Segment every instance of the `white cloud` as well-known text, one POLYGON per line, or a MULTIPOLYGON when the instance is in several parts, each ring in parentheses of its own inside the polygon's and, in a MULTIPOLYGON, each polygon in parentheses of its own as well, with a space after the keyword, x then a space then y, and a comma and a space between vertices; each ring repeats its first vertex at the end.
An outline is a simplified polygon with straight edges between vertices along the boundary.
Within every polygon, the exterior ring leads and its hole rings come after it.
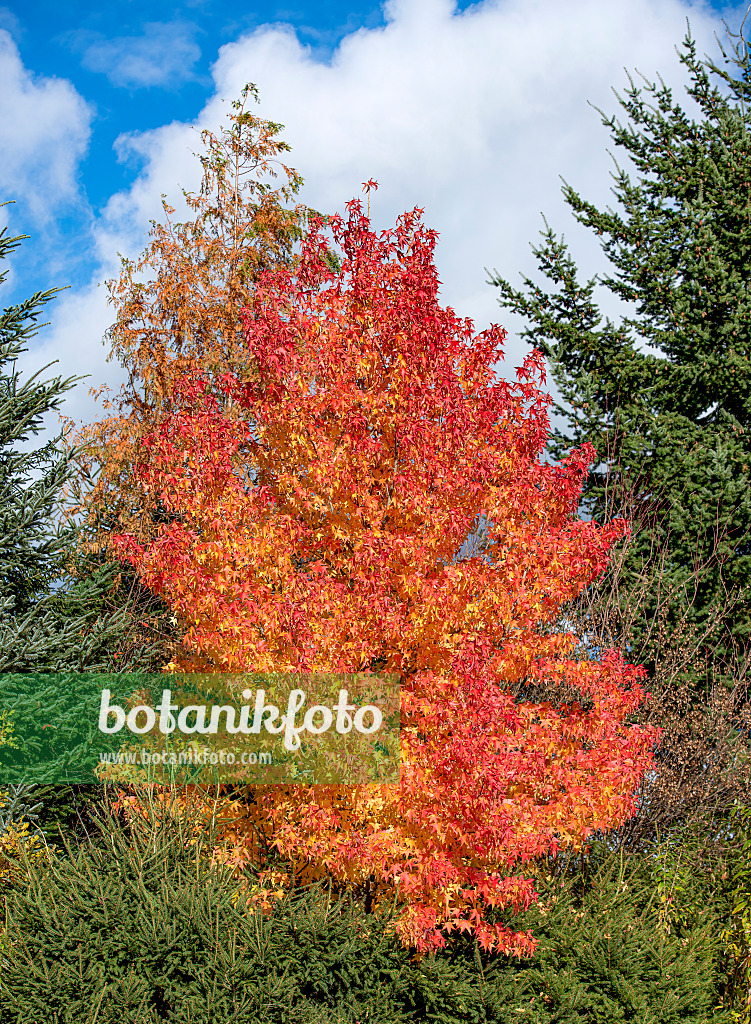
MULTIPOLYGON (((304 202, 330 213, 361 192, 361 183, 374 176, 382 186, 370 200, 374 225, 389 228, 404 209, 425 206, 425 223, 441 233, 436 255, 444 302, 475 321, 478 330, 498 321, 509 329, 505 370, 510 375, 526 350, 512 332, 520 327, 497 304, 497 291, 486 284, 486 266, 518 284, 520 271, 535 276, 535 263, 528 243, 537 241, 544 211, 553 229, 566 234, 584 276, 604 269, 598 245, 574 222, 560 196, 560 175, 595 204, 610 203, 610 137, 588 100, 610 113, 619 112, 611 87, 626 88, 625 68, 637 68, 652 80, 660 73, 683 103, 685 76, 674 49, 685 34, 687 14, 700 51, 716 56, 715 32, 723 33, 719 17, 703 3, 661 0, 487 0, 457 14, 449 0, 390 0, 386 26, 355 31, 344 39, 328 63, 319 62, 287 26, 264 26, 221 48, 213 68, 216 89, 195 124, 217 128, 247 80, 257 83, 261 96, 260 115, 285 124, 284 138, 294 147, 289 160, 305 176, 304 202)), ((179 209, 180 187, 194 189, 200 178, 197 135, 189 125, 174 123, 146 133, 132 133, 120 140, 120 156, 136 153, 145 164, 131 188, 112 197, 95 229, 104 276, 111 271, 116 249, 134 257, 146 242, 149 218, 161 217, 160 194, 165 192, 179 209)), ((102 373, 100 380, 115 380, 116 367, 104 367, 98 355, 106 318, 100 291, 60 300, 54 335, 65 371, 102 373)), ((70 415, 94 415, 94 408, 76 396, 70 415)), ((734 28, 743 11, 728 18, 734 28)))
POLYGON ((17 199, 39 223, 49 221, 64 203, 81 203, 77 168, 87 149, 93 112, 69 81, 51 77, 34 76, 23 65, 16 45, 8 32, 0 28, 0 191, 3 199, 17 199))
POLYGON ((17 16, 6 7, 0 5, 0 27, 7 30, 15 35, 19 35, 23 30, 20 22, 17 16))
POLYGON ((202 53, 194 39, 195 27, 187 23, 176 21, 167 23, 157 22, 145 23, 142 35, 110 38, 91 33, 78 34, 78 46, 85 45, 82 62, 87 69, 105 74, 113 85, 130 89, 144 87, 170 87, 193 77, 193 68, 202 53))
MULTIPOLYGON (((285 124, 293 161, 307 180, 306 200, 320 209, 342 208, 343 201, 360 192, 360 182, 374 176, 382 186, 372 204, 377 220, 388 226, 402 209, 424 205, 426 223, 440 232, 437 260, 445 300, 483 327, 502 318, 495 291, 485 284, 485 267, 495 268, 516 282, 520 271, 535 269, 528 243, 537 241, 544 211, 553 227, 569 234, 585 269, 595 270, 599 250, 578 233, 560 198, 560 174, 595 203, 610 201, 609 135, 588 100, 612 112, 617 106, 610 87, 625 87, 624 64, 677 85, 685 80, 673 48, 683 38, 687 13, 702 50, 715 51, 713 36, 719 22, 704 6, 673 0, 569 0, 487 0, 457 15, 450 0, 389 0, 385 27, 353 33, 342 42, 328 66, 316 62, 288 28, 262 28, 223 48, 213 70, 219 96, 235 96, 249 77, 260 87, 262 114, 285 124)), ((509 362, 519 362, 523 348, 509 344, 509 362)))
MULTIPOLYGON (((117 251, 133 257, 144 247, 151 219, 162 220, 162 194, 178 212, 178 218, 186 209, 181 190, 194 191, 199 187, 202 173, 199 161, 194 154, 202 151, 199 128, 189 124, 175 122, 150 131, 124 133, 116 140, 115 149, 121 162, 136 158, 145 164, 131 187, 112 196, 103 210, 96 229, 96 238, 99 257, 103 264, 114 267, 113 256, 117 251)), ((206 127, 210 123, 201 116, 200 127, 206 127)), ((215 128, 221 120, 220 116, 210 124, 215 128)))

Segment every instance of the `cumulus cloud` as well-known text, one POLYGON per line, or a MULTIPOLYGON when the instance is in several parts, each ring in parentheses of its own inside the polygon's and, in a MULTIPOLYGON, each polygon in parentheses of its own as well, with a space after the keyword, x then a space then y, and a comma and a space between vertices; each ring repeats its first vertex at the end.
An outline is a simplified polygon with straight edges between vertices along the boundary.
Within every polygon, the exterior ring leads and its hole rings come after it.
MULTIPOLYGON (((596 0, 487 0, 457 14, 451 0, 388 0, 385 27, 355 32, 344 39, 328 65, 317 62, 289 28, 264 27, 222 48, 213 70, 219 96, 235 96, 249 77, 260 87, 263 114, 285 124, 295 163, 306 177, 308 201, 319 209, 339 208, 371 176, 382 186, 372 207, 386 225, 403 209, 424 205, 426 222, 440 232, 437 259, 445 300, 483 326, 503 318, 483 268, 489 267, 518 282, 520 270, 535 269, 528 242, 537 242, 544 211, 554 228, 566 230, 585 269, 596 270, 599 250, 573 226, 560 197, 560 175, 593 201, 604 204, 610 200, 609 136, 588 100, 611 113, 618 107, 610 88, 628 85, 623 68, 635 66, 651 79, 659 73, 682 93, 684 75, 673 48, 685 35, 687 14, 701 50, 716 51, 713 34, 721 25, 705 5, 673 0, 628 0, 612 4, 596 0)), ((508 360, 519 362, 523 349, 512 342, 508 360)))
MULTIPOLYGON (((560 176, 599 206, 611 203, 610 137, 588 100, 612 115, 619 109, 611 90, 629 84, 624 70, 636 68, 652 81, 661 74, 680 102, 690 104, 683 87, 687 79, 674 51, 685 35, 687 15, 700 53, 717 54, 714 33, 724 32, 718 16, 706 4, 675 0, 568 0, 485 0, 458 14, 450 0, 391 0, 385 7, 386 25, 347 34, 328 61, 323 61, 284 25, 263 26, 222 47, 212 70, 216 89, 196 119, 195 126, 217 128, 247 80, 260 88, 260 115, 285 125, 284 137, 294 148, 289 160, 305 176, 304 202, 325 212, 340 210, 371 176, 381 184, 370 205, 375 226, 389 227, 402 210, 424 206, 426 224, 440 233, 436 256, 444 300, 461 316, 472 316, 479 330, 499 321, 510 331, 504 373, 511 374, 527 350, 517 335, 520 324, 498 306, 496 290, 486 284, 487 267, 518 284, 521 271, 534 277, 535 263, 529 244, 538 241, 544 212, 554 230, 565 233, 584 276, 606 269, 598 245, 575 223, 560 197, 560 176)), ((132 133, 120 140, 120 156, 136 153, 144 165, 131 188, 112 197, 95 228, 100 257, 105 266, 117 250, 134 256, 145 244, 149 218, 160 216, 160 195, 165 192, 179 209, 180 187, 194 189, 199 182, 198 139, 191 125, 175 123, 144 133, 132 133)), ((116 372, 94 360, 100 335, 81 332, 87 314, 81 310, 54 334, 68 372, 103 372, 107 380, 116 372)), ((742 10, 727 15, 732 27, 740 23, 742 10)), ((85 414, 85 402, 76 400, 77 415, 85 414)), ((93 291, 83 304, 101 302, 93 291)), ((605 312, 617 313, 612 299, 605 312)))
POLYGON ((76 46, 83 50, 82 63, 89 70, 105 74, 113 85, 130 89, 145 87, 171 87, 193 77, 193 69, 202 54, 195 40, 196 27, 184 21, 146 23, 142 35, 107 38, 97 33, 76 33, 76 46))
POLYGON ((87 149, 93 110, 68 81, 52 77, 35 76, 24 67, 15 43, 7 31, 0 29, 0 193, 3 199, 18 199, 38 222, 49 221, 63 204, 82 203, 77 173, 87 149))
MULTIPOLYGON (((520 271, 535 270, 529 243, 537 241, 544 211, 554 228, 565 230, 586 273, 600 267, 599 248, 574 225, 560 198, 560 175, 596 203, 609 203, 612 164, 606 150, 610 138, 588 100, 611 113, 618 108, 610 88, 627 86, 624 68, 638 68, 650 79, 661 73, 683 101, 684 74, 673 49, 685 35, 687 14, 701 50, 716 54, 714 32, 723 29, 716 14, 704 4, 673 0, 569 0, 485 0, 458 14, 451 0, 389 0, 384 9, 386 25, 347 34, 326 64, 300 42, 292 28, 282 25, 263 26, 222 47, 213 68, 216 91, 197 120, 216 127, 227 110, 223 100, 235 99, 248 79, 260 86, 262 115, 285 124, 285 137, 293 148, 291 160, 306 177, 305 200, 317 208, 331 212, 360 191, 362 182, 374 176, 382 186, 371 204, 376 222, 387 227, 404 208, 425 207, 425 221, 440 232, 437 257, 445 301, 483 327, 504 317, 497 305, 495 291, 485 283, 487 266, 516 281, 520 271)), ((171 125, 122 140, 145 160, 144 172, 129 192, 113 198, 102 225, 109 239, 115 225, 145 223, 161 190, 175 195, 177 183, 195 182, 196 164, 187 127, 171 125)), ((511 338, 507 362, 518 362, 524 350, 511 338)))

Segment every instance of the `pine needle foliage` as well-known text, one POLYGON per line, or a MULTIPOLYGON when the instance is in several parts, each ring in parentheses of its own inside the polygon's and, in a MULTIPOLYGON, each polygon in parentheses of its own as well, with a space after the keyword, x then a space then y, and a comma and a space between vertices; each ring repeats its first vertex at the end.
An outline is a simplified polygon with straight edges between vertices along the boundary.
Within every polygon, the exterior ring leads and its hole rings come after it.
POLYGON ((66 843, 60 855, 42 866, 26 864, 29 883, 6 894, 7 949, 0 988, 0 1014, 4 1022, 133 1022, 277 1022, 353 1022, 358 1019, 386 1023, 410 1019, 400 1012, 394 990, 400 974, 409 973, 409 965, 396 940, 367 924, 361 911, 321 889, 295 894, 276 906, 271 918, 247 911, 248 883, 210 862, 210 824, 197 839, 189 818, 151 818, 141 827, 125 827, 109 807, 99 825, 100 842, 76 847, 66 843))

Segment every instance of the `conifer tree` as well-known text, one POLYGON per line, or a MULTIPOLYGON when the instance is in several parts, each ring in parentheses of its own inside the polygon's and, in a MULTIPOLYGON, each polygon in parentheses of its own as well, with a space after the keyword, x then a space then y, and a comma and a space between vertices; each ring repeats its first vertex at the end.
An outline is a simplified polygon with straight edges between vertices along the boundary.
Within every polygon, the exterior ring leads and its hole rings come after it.
MULTIPOLYGON (((112 657, 131 625, 126 607, 108 610, 107 603, 119 566, 88 558, 80 549, 79 527, 66 514, 65 487, 76 471, 76 449, 62 450, 59 435, 35 450, 27 450, 27 442, 42 431, 46 415, 60 408, 64 395, 81 377, 55 378, 42 383, 39 378, 42 370, 23 381, 15 362, 38 331, 40 314, 59 289, 48 289, 4 310, 0 316, 0 673, 113 668, 112 657)), ((8 236, 7 228, 0 232, 0 260, 6 260, 26 236, 8 236)), ((0 271, 0 283, 6 280, 7 270, 0 271)))
MULTIPOLYGON (((596 234, 611 268, 608 275, 583 282, 565 241, 546 224, 542 244, 533 250, 547 283, 543 287, 526 277, 520 291, 496 274, 489 281, 500 289, 500 304, 527 319, 523 335, 545 352, 563 402, 557 408, 567 427, 554 433, 550 448, 555 459, 584 442, 592 441, 601 459, 590 472, 584 495, 588 509, 597 520, 623 509, 629 496, 637 528, 628 555, 628 569, 635 578, 651 567, 654 585, 646 588, 642 633, 652 624, 660 601, 667 629, 683 617, 709 637, 706 642, 720 658, 747 645, 751 632, 751 600, 747 586, 751 569, 751 293, 748 286, 751 263, 751 62, 742 27, 727 50, 720 44, 724 67, 698 57, 689 28, 678 56, 691 78, 687 90, 695 112, 686 112, 663 81, 631 86, 618 100, 628 119, 625 125, 597 108, 616 145, 629 156, 634 172, 616 165, 613 191, 619 208, 600 210, 565 183, 562 193, 576 220, 596 234), (599 285, 631 307, 617 323, 601 313, 595 289, 599 285)), ((642 661, 643 649, 631 653, 642 661)))

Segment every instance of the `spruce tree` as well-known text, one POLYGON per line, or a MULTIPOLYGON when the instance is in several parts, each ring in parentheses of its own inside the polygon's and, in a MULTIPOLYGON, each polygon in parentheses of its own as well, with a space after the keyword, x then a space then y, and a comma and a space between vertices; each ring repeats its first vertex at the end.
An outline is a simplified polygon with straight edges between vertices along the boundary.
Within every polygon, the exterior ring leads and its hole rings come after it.
POLYGON ((699 57, 689 29, 677 56, 691 78, 686 90, 696 107, 687 113, 663 81, 635 85, 616 97, 628 117, 625 125, 597 108, 616 145, 630 157, 633 172, 616 164, 613 192, 619 208, 600 210, 564 182, 563 194, 577 221, 597 234, 611 272, 583 282, 563 236, 558 237, 545 222, 541 246, 532 249, 547 283, 542 287, 526 276, 521 291, 496 274, 489 281, 500 289, 500 304, 527 319, 523 336, 545 352, 563 402, 555 407, 567 426, 554 432, 549 449, 556 460, 584 441, 592 442, 599 456, 585 487, 585 508, 598 520, 629 504, 637 528, 626 559, 632 580, 651 570, 653 584, 645 588, 642 634, 653 624, 660 601, 668 631, 682 618, 706 635, 714 656, 725 658, 731 646, 747 651, 751 630, 751 602, 748 585, 751 562, 751 293, 748 286, 751 264, 751 62, 742 27, 727 50, 720 44, 724 67, 699 57), (614 321, 601 313, 595 291, 598 284, 628 305, 628 314, 614 321))
MULTIPOLYGON (((126 607, 110 607, 118 567, 86 553, 77 524, 65 518, 65 490, 76 471, 77 449, 61 450, 61 435, 33 450, 27 450, 27 442, 42 430, 47 413, 58 410, 65 394, 80 378, 39 380, 42 370, 22 382, 16 362, 38 330, 41 313, 59 289, 52 288, 3 310, 0 316, 0 673, 101 669, 115 669, 114 655, 133 627, 126 607)), ((9 237, 6 227, 0 234, 0 260, 6 260, 26 236, 9 237)), ((7 276, 7 270, 0 271, 0 284, 7 276)))
MULTIPOLYGON (((66 393, 80 378, 41 380, 45 367, 23 382, 15 363, 40 328, 40 315, 59 289, 53 288, 34 295, 0 312, 0 707, 19 689, 13 682, 14 674, 158 667, 161 643, 140 625, 146 607, 142 601, 140 615, 135 619, 135 600, 122 567, 91 546, 85 531, 64 514, 69 506, 65 489, 78 478, 80 447, 61 448, 61 435, 30 451, 28 442, 41 432, 46 415, 59 409, 66 393)), ((13 823, 28 822, 32 832, 56 834, 58 824, 71 834, 87 826, 89 803, 97 798, 98 786, 27 786, 23 784, 0 789, 0 838, 13 823)), ((15 708, 8 723, 12 731, 15 721, 37 717, 35 695, 29 692, 27 705, 15 708)), ((27 236, 8 236, 7 228, 0 232, 0 261, 5 261, 27 236)), ((0 283, 5 281, 8 270, 1 270, 0 283)))

